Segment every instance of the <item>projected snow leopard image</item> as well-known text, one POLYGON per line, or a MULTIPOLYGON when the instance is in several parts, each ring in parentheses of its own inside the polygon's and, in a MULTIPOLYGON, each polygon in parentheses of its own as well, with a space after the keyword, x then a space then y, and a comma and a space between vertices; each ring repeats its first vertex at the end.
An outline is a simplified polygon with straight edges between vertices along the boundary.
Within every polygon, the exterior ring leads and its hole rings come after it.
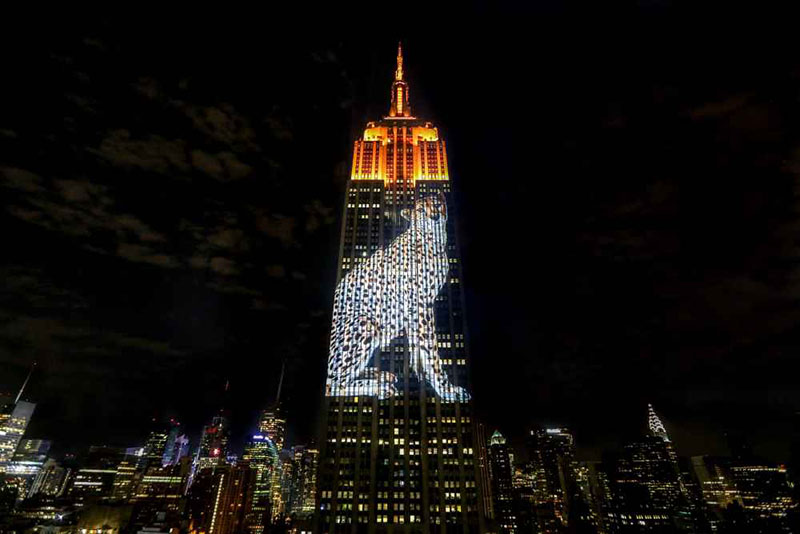
POLYGON ((396 376, 371 364, 374 351, 388 347, 396 338, 407 337, 409 351, 409 367, 422 383, 428 383, 442 400, 467 401, 470 395, 463 388, 452 383, 443 368, 438 349, 434 313, 435 299, 447 281, 449 270, 447 251, 447 210, 444 196, 440 194, 417 199, 412 210, 402 210, 401 215, 408 223, 408 227, 389 244, 359 263, 342 278, 335 291, 326 394, 330 396, 355 395, 375 395, 383 399, 397 394, 396 376))

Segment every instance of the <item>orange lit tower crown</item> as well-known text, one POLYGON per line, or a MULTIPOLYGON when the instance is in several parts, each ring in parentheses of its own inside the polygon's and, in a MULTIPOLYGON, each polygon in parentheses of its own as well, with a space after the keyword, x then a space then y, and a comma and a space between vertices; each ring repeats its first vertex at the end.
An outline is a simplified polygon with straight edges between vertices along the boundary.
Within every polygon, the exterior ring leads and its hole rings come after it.
POLYGON ((402 47, 398 45, 397 67, 392 89, 390 114, 382 120, 368 123, 361 139, 355 141, 351 175, 351 180, 382 180, 387 188, 413 188, 417 180, 448 180, 448 170, 445 143, 439 136, 438 130, 431 122, 423 121, 411 115, 408 83, 404 80, 402 47))

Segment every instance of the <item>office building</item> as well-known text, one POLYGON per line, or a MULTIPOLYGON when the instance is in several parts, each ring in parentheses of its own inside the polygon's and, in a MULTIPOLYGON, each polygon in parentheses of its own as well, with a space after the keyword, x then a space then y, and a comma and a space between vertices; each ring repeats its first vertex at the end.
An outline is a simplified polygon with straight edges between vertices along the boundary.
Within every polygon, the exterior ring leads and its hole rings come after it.
POLYGON ((195 534, 238 534, 244 530, 249 512, 248 505, 252 500, 248 494, 253 490, 254 472, 248 464, 235 466, 222 464, 212 468, 204 469, 195 475, 195 479, 187 495, 188 532, 195 534))
POLYGON ((334 306, 320 444, 319 508, 314 527, 319 533, 442 532, 476 533, 482 531, 483 512, 468 373, 469 360, 458 236, 445 143, 435 124, 413 115, 402 49, 398 49, 389 113, 383 119, 370 122, 354 145, 350 178, 345 191, 334 306))
POLYGON ((495 431, 490 439, 488 448, 489 474, 492 490, 494 518, 501 533, 514 534, 517 528, 512 477, 513 468, 511 456, 505 439, 499 431, 495 431))
POLYGON ((36 404, 18 400, 14 403, 10 403, 0 409, 0 473, 6 472, 10 463, 25 432, 33 414, 36 404))

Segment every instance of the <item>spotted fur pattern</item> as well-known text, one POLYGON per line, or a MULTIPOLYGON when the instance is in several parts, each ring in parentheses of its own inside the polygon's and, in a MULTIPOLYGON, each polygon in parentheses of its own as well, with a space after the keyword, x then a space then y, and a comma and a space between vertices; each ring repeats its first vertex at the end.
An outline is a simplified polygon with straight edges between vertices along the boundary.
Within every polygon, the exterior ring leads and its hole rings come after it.
POLYGON ((437 344, 434 311, 435 299, 447 280, 449 269, 447 254, 446 207, 443 196, 427 196, 417 201, 412 211, 404 210, 402 214, 410 226, 386 247, 377 251, 346 274, 337 286, 334 298, 333 324, 328 365, 327 396, 353 395, 375 395, 383 399, 397 394, 396 375, 368 364, 375 350, 387 348, 396 338, 407 337, 410 354, 409 367, 423 383, 427 382, 443 400, 466 400, 470 397, 463 388, 452 384, 442 366, 437 344))

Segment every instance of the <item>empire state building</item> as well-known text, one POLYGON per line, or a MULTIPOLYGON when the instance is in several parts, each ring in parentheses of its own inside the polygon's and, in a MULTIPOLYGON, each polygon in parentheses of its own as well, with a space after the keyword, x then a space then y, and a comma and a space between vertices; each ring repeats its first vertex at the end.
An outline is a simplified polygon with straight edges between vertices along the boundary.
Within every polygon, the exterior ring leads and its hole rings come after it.
POLYGON ((389 532, 468 533, 482 531, 483 515, 481 477, 470 392, 461 265, 445 143, 433 123, 414 116, 404 70, 402 48, 398 47, 397 65, 392 86, 389 113, 383 119, 368 123, 360 139, 355 141, 350 178, 346 187, 320 443, 320 464, 315 532, 328 534, 389 532))

